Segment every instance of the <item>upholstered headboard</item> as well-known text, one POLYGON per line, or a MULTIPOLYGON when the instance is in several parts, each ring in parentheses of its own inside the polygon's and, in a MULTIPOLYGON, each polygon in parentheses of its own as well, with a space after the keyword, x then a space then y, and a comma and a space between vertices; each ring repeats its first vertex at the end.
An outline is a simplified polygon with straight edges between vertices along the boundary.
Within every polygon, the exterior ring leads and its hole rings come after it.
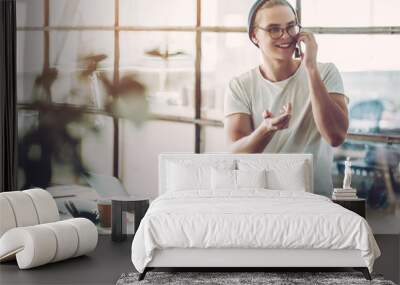
POLYGON ((243 154, 221 153, 207 153, 203 154, 185 153, 163 153, 159 155, 159 196, 168 190, 168 184, 169 174, 168 170, 174 163, 192 165, 211 166, 224 164, 225 165, 231 165, 235 169, 243 169, 248 170, 255 169, 258 167, 275 170, 279 174, 276 179, 287 179, 286 173, 288 173, 288 169, 292 169, 300 164, 303 170, 302 174, 304 177, 304 191, 313 193, 313 161, 312 154, 243 154))

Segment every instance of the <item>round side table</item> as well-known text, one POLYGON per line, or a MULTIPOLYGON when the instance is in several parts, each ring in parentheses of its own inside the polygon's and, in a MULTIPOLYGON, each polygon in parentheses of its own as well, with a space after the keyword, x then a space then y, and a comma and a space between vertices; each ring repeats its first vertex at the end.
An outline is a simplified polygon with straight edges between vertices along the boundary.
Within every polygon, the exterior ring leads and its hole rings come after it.
POLYGON ((123 219, 123 212, 129 212, 134 214, 134 233, 136 233, 140 223, 146 212, 149 206, 150 197, 132 197, 112 197, 112 213, 111 217, 112 221, 112 233, 111 231, 112 241, 117 241, 117 242, 126 240, 127 236, 126 232, 126 223, 123 219))

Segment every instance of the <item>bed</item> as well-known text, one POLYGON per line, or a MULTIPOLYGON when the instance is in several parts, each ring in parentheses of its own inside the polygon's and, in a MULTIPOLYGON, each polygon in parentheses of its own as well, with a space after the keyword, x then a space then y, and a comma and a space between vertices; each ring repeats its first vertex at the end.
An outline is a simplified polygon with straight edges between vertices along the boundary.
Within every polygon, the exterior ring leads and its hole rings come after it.
POLYGON ((313 159, 311 154, 192 154, 173 153, 159 155, 159 197, 152 202, 135 235, 132 245, 132 261, 136 269, 141 273, 138 279, 143 279, 149 270, 160 267, 208 267, 233 267, 238 269, 260 267, 351 267, 362 271, 366 279, 370 279, 374 261, 379 256, 380 252, 368 223, 360 216, 334 203, 327 197, 313 194, 313 159))

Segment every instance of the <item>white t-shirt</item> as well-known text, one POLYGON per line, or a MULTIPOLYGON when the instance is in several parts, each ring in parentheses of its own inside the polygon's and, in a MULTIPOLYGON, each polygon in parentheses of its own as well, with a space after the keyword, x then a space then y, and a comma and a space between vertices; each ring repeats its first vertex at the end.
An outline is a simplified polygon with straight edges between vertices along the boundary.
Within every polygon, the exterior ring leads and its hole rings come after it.
MULTIPOLYGON (((258 127, 263 119, 262 114, 264 110, 270 110, 274 116, 279 115, 281 109, 287 102, 292 102, 292 115, 288 129, 277 131, 264 150, 264 153, 313 153, 314 179, 314 193, 330 196, 333 189, 331 172, 333 157, 332 147, 323 139, 316 126, 312 113, 307 74, 302 61, 300 65, 292 76, 282 81, 272 82, 264 78, 261 73, 259 66, 231 80, 225 94, 224 111, 225 117, 235 113, 245 113, 251 115, 254 128, 258 127)), ((335 93, 344 94, 343 82, 339 72, 333 63, 317 63, 323 81, 329 93, 335 93)), ((341 95, 329 95, 333 96, 343 96, 341 95)))

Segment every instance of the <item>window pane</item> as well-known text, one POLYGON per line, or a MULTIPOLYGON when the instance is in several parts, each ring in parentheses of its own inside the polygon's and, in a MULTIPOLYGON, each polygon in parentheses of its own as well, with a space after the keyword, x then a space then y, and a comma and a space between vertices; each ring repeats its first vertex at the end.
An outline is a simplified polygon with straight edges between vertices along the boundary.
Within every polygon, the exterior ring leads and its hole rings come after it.
POLYGON ((202 104, 202 116, 211 119, 223 119, 223 104, 225 91, 229 82, 232 78, 250 70, 259 64, 259 51, 250 41, 246 33, 203 33, 202 38, 202 104))
MULTIPOLYGON (((29 110, 18 110, 18 177, 18 189, 23 189, 27 185, 26 182, 37 177, 34 176, 30 177, 32 171, 30 166, 24 157, 28 158, 29 146, 24 149, 22 149, 23 138, 27 136, 30 130, 37 129, 38 125, 38 112, 29 110)), ((31 151, 31 157, 38 160, 41 156, 41 148, 34 146, 33 151, 31 151)), ((35 170, 35 168, 32 169, 35 170)))
POLYGON ((51 33, 51 44, 50 52, 51 60, 51 65, 54 67, 59 67, 65 70, 75 70, 81 67, 80 60, 84 56, 96 54, 104 54, 108 57, 100 63, 103 68, 109 68, 113 67, 114 59, 114 32, 96 31, 74 31, 62 32, 58 31, 51 33))
POLYGON ((229 152, 226 142, 226 139, 223 127, 205 126, 204 125, 203 130, 205 144, 205 148, 204 152, 208 153, 213 152, 229 152))
MULTIPOLYGON (((208 26, 247 27, 247 22, 248 14, 252 5, 256 1, 245 0, 247 1, 239 0, 202 0, 202 15, 201 21, 203 26, 208 26)), ((295 0, 289 0, 293 7, 296 7, 295 0)))
POLYGON ((357 196, 367 199, 367 219, 375 234, 396 234, 400 233, 400 212, 395 210, 400 208, 400 146, 347 140, 341 147, 335 149, 335 154, 333 172, 333 181, 335 187, 342 187, 344 175, 344 163, 346 157, 350 157, 352 162, 352 181, 351 186, 357 190, 357 196))
POLYGON ((95 85, 102 85, 97 82, 80 80, 79 75, 84 68, 88 68, 84 64, 82 58, 86 56, 103 54, 107 57, 99 63, 98 69, 104 72, 112 79, 114 56, 114 33, 102 31, 80 31, 58 32, 51 33, 50 41, 50 58, 51 66, 57 69, 58 73, 57 79, 52 86, 52 101, 59 103, 82 104, 93 101, 95 96, 95 85))
POLYGON ((350 1, 344 0, 327 1, 323 0, 309 0, 305 1, 302 1, 302 26, 325 26, 329 27, 340 26, 344 27, 375 26, 396 26, 400 25, 400 19, 399 15, 400 7, 400 1, 396 0, 371 0, 367 1, 363 0, 354 0, 350 1))
POLYGON ((82 155, 82 159, 84 163, 90 172, 106 174, 107 175, 113 175, 113 148, 114 144, 113 139, 113 122, 112 118, 108 116, 98 115, 91 115, 87 118, 98 128, 98 132, 90 132, 85 134, 82 138, 81 151, 82 155))
POLYGON ((194 72, 195 50, 194 45, 195 41, 194 37, 194 33, 176 32, 122 32, 120 36, 121 42, 120 48, 121 54, 121 73, 129 73, 133 72, 146 87, 146 95, 150 103, 151 111, 158 114, 166 114, 193 117, 194 113, 193 101, 194 95, 194 72))
MULTIPOLYGON (((100 234, 106 233, 110 233, 110 225, 105 229, 98 223, 102 218, 97 215, 101 207, 97 206, 98 202, 107 204, 111 208, 110 201, 105 198, 114 194, 110 191, 108 194, 102 188, 98 189, 97 184, 93 184, 94 177, 90 180, 81 175, 79 177, 72 175, 65 163, 53 163, 53 173, 52 186, 46 189, 55 196, 62 196, 66 197, 56 199, 57 205, 59 209, 61 219, 71 218, 71 212, 66 205, 73 203, 80 213, 79 215, 91 219, 96 225, 100 234)), ((88 172, 103 175, 105 179, 112 179, 113 171, 113 123, 111 117, 100 115, 88 115, 87 120, 92 123, 98 128, 98 132, 85 132, 82 136, 80 147, 81 158, 88 172)), ((107 185, 103 185, 105 189, 110 190, 107 185)))
POLYGON ((377 70, 385 71, 392 70, 400 70, 400 62, 392 59, 398 52, 400 45, 400 36, 396 35, 316 35, 318 46, 318 59, 323 62, 326 61, 333 61, 343 71, 354 71, 377 70))
POLYGON ((32 100, 33 96, 33 88, 36 77, 42 72, 44 61, 44 32, 28 31, 17 31, 17 51, 16 49, 17 56, 17 98, 18 102, 27 102, 32 100))
MULTIPOLYGON (((100 115, 87 114, 85 117, 76 124, 71 125, 67 125, 66 129, 71 134, 79 136, 80 140, 80 145, 78 150, 81 156, 82 162, 88 172, 101 173, 107 175, 113 175, 113 123, 111 117, 100 115), (86 125, 96 127, 98 131, 83 131, 86 125)), ((83 172, 79 175, 74 174, 71 169, 71 165, 63 161, 61 163, 53 160, 52 165, 52 185, 65 185, 78 184, 85 185, 86 181, 83 177, 83 172)))
POLYGON ((194 26, 196 22, 196 7, 195 0, 155 0, 151 1, 145 0, 120 0, 120 25, 125 26, 194 26))
POLYGON ((109 0, 50 0, 50 25, 55 26, 85 26, 89 25, 106 26, 113 26, 115 21, 114 9, 115 1, 109 0))
POLYGON ((35 31, 17 31, 17 72, 20 73, 26 72, 27 73, 36 73, 41 71, 43 67, 44 59, 44 33, 35 31))
POLYGON ((44 22, 44 9, 43 0, 16 0, 16 13, 17 27, 24 27, 43 26, 44 22))
POLYGON ((400 91, 400 62, 394 60, 392 55, 397 54, 400 46, 400 36, 376 35, 317 35, 318 46, 318 59, 322 62, 334 62, 342 73, 346 95, 350 97, 350 131, 387 134, 395 134, 400 135, 400 98, 398 95, 400 91), (382 51, 382 46, 386 47, 384 52, 375 52, 382 51), (342 47, 346 47, 346 52, 344 52, 342 47))
POLYGON ((89 115, 82 115, 65 108, 61 110, 48 108, 44 111, 28 110, 19 110, 18 115, 18 164, 20 176, 18 177, 19 181, 19 186, 24 189, 32 187, 45 187, 56 184, 74 184, 79 183, 79 178, 83 173, 85 167, 88 170, 95 165, 95 170, 108 171, 112 167, 101 161, 109 161, 112 150, 109 146, 112 138, 110 134, 110 120, 101 116, 89 115), (94 150, 103 149, 90 159, 88 156, 94 155, 94 150), (98 133, 94 128, 98 128, 98 133))
POLYGON ((125 188, 131 195, 148 195, 157 196, 158 190, 158 155, 163 152, 194 152, 194 126, 190 124, 177 123, 160 121, 149 121, 140 128, 135 128, 129 121, 123 121, 123 126, 121 129, 122 140, 121 138, 121 175, 125 188))

